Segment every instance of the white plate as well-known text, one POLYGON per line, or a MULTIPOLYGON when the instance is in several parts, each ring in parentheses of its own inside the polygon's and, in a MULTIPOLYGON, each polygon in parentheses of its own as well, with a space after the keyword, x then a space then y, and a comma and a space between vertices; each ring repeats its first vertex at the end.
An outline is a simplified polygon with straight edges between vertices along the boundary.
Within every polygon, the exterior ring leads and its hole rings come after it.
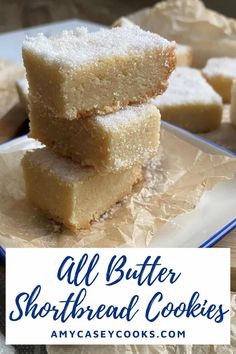
MULTIPOLYGON (((153 238, 150 247, 211 247, 229 232, 236 227, 236 173, 232 180, 222 182, 218 184, 209 192, 205 192, 196 208, 192 211, 178 216, 169 223, 163 226, 158 232, 158 236, 153 238)), ((204 151, 213 154, 226 155, 236 157, 233 153, 194 135, 184 130, 171 125, 162 121, 162 125, 173 134, 204 151)), ((4 144, 0 145, 0 153, 5 153, 34 148, 40 146, 37 142, 24 136, 4 144)))
MULTIPOLYGON (((151 247, 209 247, 213 245, 223 237, 230 231, 236 227, 236 174, 231 181, 222 182, 218 184, 209 192, 204 193, 197 207, 192 212, 178 216, 170 223, 163 226, 160 230, 157 237, 151 242, 151 247)), ((77 20, 72 20, 29 29, 0 35, 0 57, 7 59, 12 59, 17 61, 21 61, 21 46, 25 36, 43 32, 49 35, 60 31, 63 29, 70 29, 79 26, 86 26, 90 31, 94 31, 102 26, 89 22, 77 20)), ((161 122, 167 129, 180 138, 196 146, 206 152, 214 154, 222 154, 235 157, 235 155, 229 151, 200 137, 192 134, 180 128, 175 127, 167 123, 161 122)), ((17 151, 36 147, 37 143, 33 139, 29 139, 25 136, 0 145, 0 153, 17 151)), ((0 258, 1 256, 1 248, 0 250, 0 258)))
MULTIPOLYGON (((150 247, 211 247, 236 227, 236 172, 232 180, 222 182, 216 185, 211 191, 205 192, 196 208, 191 212, 177 216, 172 222, 165 225, 159 230, 158 237, 152 240, 150 247)), ((211 142, 165 122, 161 122, 167 129, 180 138, 208 153, 236 157, 235 154, 211 142)))

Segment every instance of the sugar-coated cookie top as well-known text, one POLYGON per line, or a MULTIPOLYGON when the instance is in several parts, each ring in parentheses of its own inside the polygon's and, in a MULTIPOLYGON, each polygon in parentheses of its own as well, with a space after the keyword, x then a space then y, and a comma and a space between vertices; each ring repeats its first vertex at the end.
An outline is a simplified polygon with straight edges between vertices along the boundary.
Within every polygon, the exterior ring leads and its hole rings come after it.
POLYGON ((82 167, 77 163, 73 162, 71 159, 65 158, 57 154, 53 151, 45 147, 46 148, 41 148, 30 151, 26 153, 25 157, 32 166, 39 166, 43 170, 48 172, 55 176, 59 179, 68 183, 77 182, 81 181, 82 182, 91 176, 95 176, 95 170, 91 167, 82 167))
POLYGON ((95 118, 96 122, 108 130, 120 129, 122 134, 124 129, 130 125, 135 129, 137 123, 143 123, 146 117, 155 116, 159 116, 159 112, 153 104, 147 103, 145 104, 128 106, 114 113, 108 114, 104 116, 96 116, 95 118))
POLYGON ((220 58, 210 58, 207 62, 206 66, 203 70, 203 74, 207 76, 207 77, 220 76, 224 76, 228 78, 236 78, 236 58, 222 57, 218 57, 220 58))
POLYGON ((23 44, 23 51, 28 50, 42 57, 51 62, 56 62, 61 65, 65 64, 72 65, 77 65, 84 64, 96 61, 100 59, 107 58, 114 56, 122 56, 131 53, 136 54, 143 53, 143 51, 154 48, 158 48, 161 50, 173 44, 156 34, 142 30, 138 26, 134 25, 135 26, 120 27, 109 29, 102 29, 96 32, 89 33, 86 28, 81 27, 74 30, 68 30, 64 31, 58 35, 48 38, 44 34, 40 33, 34 37, 27 37, 23 44))
POLYGON ((204 104, 215 103, 222 104, 222 99, 213 89, 207 82, 200 72, 196 69, 185 67, 178 67, 171 75, 169 79, 169 84, 167 89, 162 96, 159 96, 152 101, 159 107, 166 106, 178 106, 178 105, 203 103, 204 104))
MULTIPOLYGON (((62 157, 51 150, 47 148, 33 150, 35 152, 27 152, 27 158, 31 165, 39 165, 42 170, 49 171, 60 179, 69 182, 78 181, 82 181, 91 176, 94 176, 95 172, 92 167, 82 167, 77 163, 74 162, 70 159, 62 157)), ((122 139, 122 135, 126 135, 126 130, 131 125, 133 130, 138 129, 140 130, 140 125, 144 127, 149 121, 145 122, 146 118, 151 116, 160 118, 158 109, 152 104, 148 103, 146 104, 129 106, 117 112, 109 114, 105 116, 97 116, 93 118, 87 118, 95 121, 105 129, 114 131, 115 130, 121 134, 121 141, 122 139), (139 127, 135 127, 137 123, 139 127)))

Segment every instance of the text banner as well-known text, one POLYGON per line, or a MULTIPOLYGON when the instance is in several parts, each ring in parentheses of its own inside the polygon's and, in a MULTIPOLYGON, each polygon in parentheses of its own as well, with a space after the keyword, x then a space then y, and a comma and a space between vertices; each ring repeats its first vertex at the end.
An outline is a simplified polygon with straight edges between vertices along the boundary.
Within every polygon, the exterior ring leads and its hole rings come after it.
POLYGON ((6 344, 230 344, 230 251, 226 249, 150 249, 146 248, 130 249, 77 249, 6 249, 6 344))

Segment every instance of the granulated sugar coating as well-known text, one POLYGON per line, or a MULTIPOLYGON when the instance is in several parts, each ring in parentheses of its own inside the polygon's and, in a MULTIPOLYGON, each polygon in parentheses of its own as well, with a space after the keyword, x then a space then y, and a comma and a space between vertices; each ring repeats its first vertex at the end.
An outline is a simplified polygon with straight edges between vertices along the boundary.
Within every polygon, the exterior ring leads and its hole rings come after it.
POLYGON ((198 70, 190 68, 179 68, 174 71, 169 80, 169 86, 167 90, 163 95, 156 98, 153 102, 160 111, 163 119, 168 121, 173 124, 177 125, 194 133, 198 133, 207 132, 218 128, 220 124, 222 116, 222 111, 223 107, 221 98, 212 88, 198 70))
POLYGON ((236 78, 236 58, 220 57, 218 58, 210 58, 207 62, 207 64, 203 70, 203 74, 210 77, 211 76, 219 75, 220 76, 226 76, 230 78, 236 78))
POLYGON ((74 162, 70 159, 66 159, 47 148, 41 148, 31 151, 27 152, 25 156, 26 156, 27 162, 29 166, 39 165, 42 171, 50 171, 56 175, 58 175, 60 179, 68 183, 72 183, 74 181, 81 181, 85 180, 91 176, 93 176, 95 173, 94 169, 89 167, 83 168, 78 164, 74 162))
POLYGON ((102 127, 106 128, 107 129, 121 129, 128 126, 129 125, 133 125, 134 130, 135 128, 135 124, 138 124, 140 122, 144 123, 145 117, 153 115, 155 116, 157 115, 157 111, 156 107, 152 104, 148 103, 140 105, 134 105, 124 108, 117 112, 109 114, 105 116, 97 116, 94 118, 97 123, 98 124, 102 127))
POLYGON ((210 58, 202 72, 210 84, 222 97, 225 103, 230 103, 231 97, 231 92, 233 80, 236 79, 236 58, 221 57, 217 58, 210 58))
POLYGON ((114 56, 122 56, 128 53, 138 54, 142 51, 157 47, 164 48, 170 45, 168 41, 156 34, 144 31, 137 26, 131 26, 133 27, 128 27, 108 29, 102 29, 93 33, 89 33, 86 28, 78 28, 74 30, 64 31, 59 35, 49 38, 48 38, 41 33, 34 37, 29 37, 23 42, 23 47, 32 51, 39 55, 44 56, 46 60, 64 65, 79 65, 93 62, 102 58, 114 56))
POLYGON ((120 110, 120 111, 103 116, 99 116, 83 119, 78 119, 70 120, 53 117, 40 105, 33 107, 30 118, 31 131, 30 136, 38 140, 63 156, 68 157, 81 164, 87 166, 94 166, 96 170, 103 173, 116 171, 129 168, 138 163, 142 163, 145 160, 153 156, 157 151, 159 144, 160 118, 160 113, 154 105, 148 104, 143 104, 138 106, 129 106, 120 110))
POLYGON ((191 68, 183 67, 178 67, 172 74, 169 79, 169 84, 168 88, 165 93, 161 96, 156 98, 155 102, 159 108, 165 105, 179 105, 199 103, 206 104, 213 103, 222 104, 222 100, 220 96, 216 93, 201 74, 199 70, 191 68))
MULTIPOLYGON (((192 62, 192 48, 189 46, 176 43, 176 50, 177 66, 191 66, 192 62)), ((114 27, 131 27, 136 26, 134 23, 127 18, 126 17, 122 17, 120 18, 111 25, 114 27)))
POLYGON ((88 33, 84 27, 71 31, 65 31, 54 37, 48 38, 41 34, 33 38, 26 39, 23 46, 23 57, 29 84, 30 109, 32 110, 34 104, 43 105, 49 110, 53 116, 70 120, 98 115, 103 115, 117 111, 131 104, 140 104, 151 98, 161 94, 166 90, 169 76, 176 66, 175 43, 167 41, 158 35, 144 31, 137 26, 103 29, 93 33, 88 33))

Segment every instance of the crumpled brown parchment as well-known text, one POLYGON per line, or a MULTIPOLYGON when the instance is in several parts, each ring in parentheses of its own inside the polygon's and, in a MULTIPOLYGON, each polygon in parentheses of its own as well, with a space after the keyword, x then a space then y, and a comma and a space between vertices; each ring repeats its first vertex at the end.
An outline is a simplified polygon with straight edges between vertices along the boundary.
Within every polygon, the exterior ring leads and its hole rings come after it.
POLYGON ((236 159, 225 156, 207 154, 190 144, 178 138, 162 127, 160 148, 157 156, 147 163, 144 169, 144 182, 134 188, 134 193, 115 206, 100 219, 92 224, 90 230, 82 230, 75 234, 49 219, 27 203, 25 197, 23 176, 20 161, 24 153, 22 151, 0 154, 0 245, 7 247, 114 247, 144 247, 148 246, 153 237, 158 237, 158 230, 164 224, 169 222, 178 215, 192 210, 197 204, 204 191, 210 189, 218 182, 232 177, 236 171, 236 159))
POLYGON ((167 0, 156 4, 151 8, 145 8, 135 13, 128 16, 128 19, 137 24, 141 27, 147 30, 158 33, 170 40, 174 40, 178 43, 190 45, 193 49, 193 66, 198 67, 203 67, 208 58, 221 56, 236 57, 236 20, 228 18, 223 15, 216 12, 205 7, 204 3, 199 0, 167 0))

